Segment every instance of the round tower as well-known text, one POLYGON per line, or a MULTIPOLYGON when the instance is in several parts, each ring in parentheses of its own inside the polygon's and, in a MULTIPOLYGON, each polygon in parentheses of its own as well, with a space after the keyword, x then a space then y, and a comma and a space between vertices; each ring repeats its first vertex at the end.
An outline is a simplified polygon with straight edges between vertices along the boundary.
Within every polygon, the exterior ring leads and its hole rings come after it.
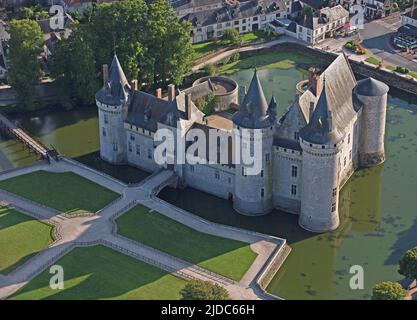
POLYGON ((122 164, 126 163, 127 155, 127 143, 124 123, 129 95, 130 87, 116 55, 115 54, 109 71, 107 65, 103 65, 103 87, 97 92, 95 97, 98 110, 100 137, 100 155, 103 160, 113 164, 122 164))
POLYGON ((265 214, 271 211, 273 207, 272 196, 272 151, 274 128, 276 109, 276 103, 273 97, 268 107, 262 88, 255 70, 251 83, 238 112, 233 115, 234 131, 235 159, 235 179, 233 205, 235 210, 244 215, 260 215, 265 214), (248 163, 248 156, 251 157, 252 163, 248 163))
POLYGON ((339 132, 333 125, 332 114, 327 97, 325 81, 318 102, 310 121, 307 126, 300 130, 300 143, 302 150, 302 170, 301 207, 299 219, 300 226, 307 230, 314 232, 326 232, 336 229, 340 224, 338 211, 339 199, 339 176, 341 145, 343 134, 339 132))
POLYGON ((368 78, 359 81, 353 90, 355 105, 355 109, 361 109, 359 156, 359 165, 367 167, 377 165, 385 161, 384 142, 386 118, 387 96, 389 88, 386 84, 372 78, 368 78))

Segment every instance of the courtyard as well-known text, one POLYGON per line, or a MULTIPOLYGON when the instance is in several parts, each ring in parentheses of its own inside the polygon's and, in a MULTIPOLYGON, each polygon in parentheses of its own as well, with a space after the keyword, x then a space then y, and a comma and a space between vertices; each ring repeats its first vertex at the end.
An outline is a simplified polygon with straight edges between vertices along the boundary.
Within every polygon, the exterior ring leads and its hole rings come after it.
POLYGON ((190 262, 234 280, 239 281, 243 276, 255 260, 257 255, 252 251, 249 244, 237 241, 219 237, 199 232, 147 208, 143 206, 138 205, 117 219, 118 233, 124 236, 190 262))
POLYGON ((119 197, 120 195, 91 181, 71 172, 58 173, 42 171, 38 171, 1 181, 0 182, 0 188, 23 197, 63 212, 70 215, 80 214, 90 212, 94 213, 119 197))
POLYGON ((65 281, 63 290, 54 290, 50 288, 49 281, 51 276, 48 269, 38 275, 9 299, 43 299, 64 300, 71 299, 78 300, 113 299, 150 299, 154 300, 173 299, 179 299, 179 292, 185 285, 186 281, 165 271, 103 246, 94 246, 90 247, 75 248, 56 263, 64 268, 65 281))
POLYGON ((26 215, 2 205, 0 205, 0 246, 1 250, 0 259, 0 274, 7 274, 53 242, 53 238, 52 234, 53 228, 52 226, 32 218, 26 215))

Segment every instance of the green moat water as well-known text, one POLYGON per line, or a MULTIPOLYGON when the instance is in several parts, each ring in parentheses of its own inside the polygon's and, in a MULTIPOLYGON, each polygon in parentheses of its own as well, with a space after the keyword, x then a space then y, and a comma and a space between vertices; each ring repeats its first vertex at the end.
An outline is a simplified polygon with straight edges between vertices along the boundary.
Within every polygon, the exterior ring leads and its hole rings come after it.
MULTIPOLYGON (((417 195, 417 106, 395 96, 390 96, 387 121, 386 144, 387 161, 382 166, 357 172, 341 191, 340 211, 343 222, 337 231, 318 235, 303 231, 297 224, 297 216, 276 211, 266 216, 255 218, 241 216, 234 212, 231 202, 214 197, 192 189, 182 190, 164 189, 160 196, 194 213, 213 221, 259 231, 287 239, 293 250, 288 259, 271 283, 267 290, 288 299, 325 299, 368 298, 375 283, 385 280, 398 280, 402 278, 397 272, 397 261, 407 249, 417 245, 417 212, 415 199, 417 195), (349 289, 349 267, 356 264, 362 265, 365 271, 365 290, 353 291, 349 289)), ((71 111, 47 111, 16 117, 19 123, 28 131, 47 145, 52 144, 61 153, 105 171, 123 180, 131 182, 141 180, 146 174, 133 168, 108 166, 97 159, 97 152, 99 148, 97 108, 84 108, 71 111)), ((296 83, 305 77, 305 72, 295 68, 259 70, 259 75, 268 100, 274 93, 279 103, 278 113, 282 114, 294 96, 296 83)), ((18 144, 9 140, 0 140, 0 171, 32 163, 36 160, 18 144)), ((249 85, 252 70, 243 70, 231 76, 242 85, 249 85)))

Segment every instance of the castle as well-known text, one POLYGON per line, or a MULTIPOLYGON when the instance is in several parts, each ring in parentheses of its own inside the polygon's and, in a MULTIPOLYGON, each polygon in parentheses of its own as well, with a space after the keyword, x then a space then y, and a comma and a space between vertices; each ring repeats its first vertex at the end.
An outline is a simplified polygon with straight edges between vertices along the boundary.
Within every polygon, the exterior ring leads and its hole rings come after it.
MULTIPOLYGON (((116 55, 109 70, 107 65, 103 66, 104 85, 95 96, 99 112, 101 159, 114 164, 130 164, 152 173, 163 168, 175 171, 180 181, 179 187, 189 186, 232 201, 235 210, 242 214, 255 216, 268 213, 274 208, 299 215, 299 226, 314 232, 324 232, 336 229, 339 224, 338 203, 340 190, 357 168, 378 165, 384 161, 384 142, 388 85, 371 78, 356 81, 346 56, 342 54, 335 59, 322 74, 312 73, 309 80, 298 84, 296 97, 282 117, 277 116, 277 104, 274 96, 268 103, 255 70, 248 90, 241 88, 231 79, 220 77, 209 77, 201 79, 185 90, 176 89, 173 84, 168 86, 168 96, 163 98, 161 88, 153 95, 138 90, 137 80, 129 84, 116 55), (163 128, 173 131, 177 140, 191 129, 197 128, 205 132, 213 128, 218 134, 217 142, 212 140, 209 147, 216 149, 217 155, 228 153, 236 147, 235 141, 239 141, 240 150, 260 144, 262 148, 262 168, 257 175, 247 175, 244 163, 171 164, 159 165, 154 160, 154 151, 158 144, 154 138, 156 131, 163 128), (210 93, 218 97, 217 113, 207 116, 196 107, 197 101, 210 93), (261 139, 254 139, 255 135, 237 140, 232 138, 243 130, 262 133, 261 139), (239 109, 233 113, 222 111, 230 107, 239 109), (220 147, 219 140, 225 138, 229 143, 220 147)), ((185 151, 177 150, 169 156, 174 157, 180 152, 189 152, 185 147, 185 151)))

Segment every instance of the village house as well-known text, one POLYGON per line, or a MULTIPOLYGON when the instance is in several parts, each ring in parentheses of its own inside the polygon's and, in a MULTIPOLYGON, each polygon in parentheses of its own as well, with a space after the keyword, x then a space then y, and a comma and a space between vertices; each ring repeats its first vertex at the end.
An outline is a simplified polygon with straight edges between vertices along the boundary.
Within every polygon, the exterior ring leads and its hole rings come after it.
POLYGON ((365 0, 363 1, 364 5, 364 11, 365 17, 370 18, 368 19, 373 19, 385 17, 391 14, 392 6, 392 0, 365 0))
POLYGON ((223 2, 215 1, 205 3, 194 0, 201 4, 196 7, 192 7, 196 2, 189 2, 185 4, 174 7, 181 20, 188 20, 193 26, 192 35, 192 42, 196 43, 214 39, 221 37, 226 29, 234 28, 241 33, 254 32, 265 29, 268 23, 279 18, 287 18, 290 11, 290 1, 282 0, 250 0, 246 1, 228 0, 223 2))
POLYGON ((311 15, 299 15, 299 18, 288 26, 286 33, 287 34, 298 39, 314 45, 322 41, 327 38, 333 37, 335 33, 345 27, 349 20, 349 12, 339 4, 331 8, 327 7, 323 8, 311 15))

